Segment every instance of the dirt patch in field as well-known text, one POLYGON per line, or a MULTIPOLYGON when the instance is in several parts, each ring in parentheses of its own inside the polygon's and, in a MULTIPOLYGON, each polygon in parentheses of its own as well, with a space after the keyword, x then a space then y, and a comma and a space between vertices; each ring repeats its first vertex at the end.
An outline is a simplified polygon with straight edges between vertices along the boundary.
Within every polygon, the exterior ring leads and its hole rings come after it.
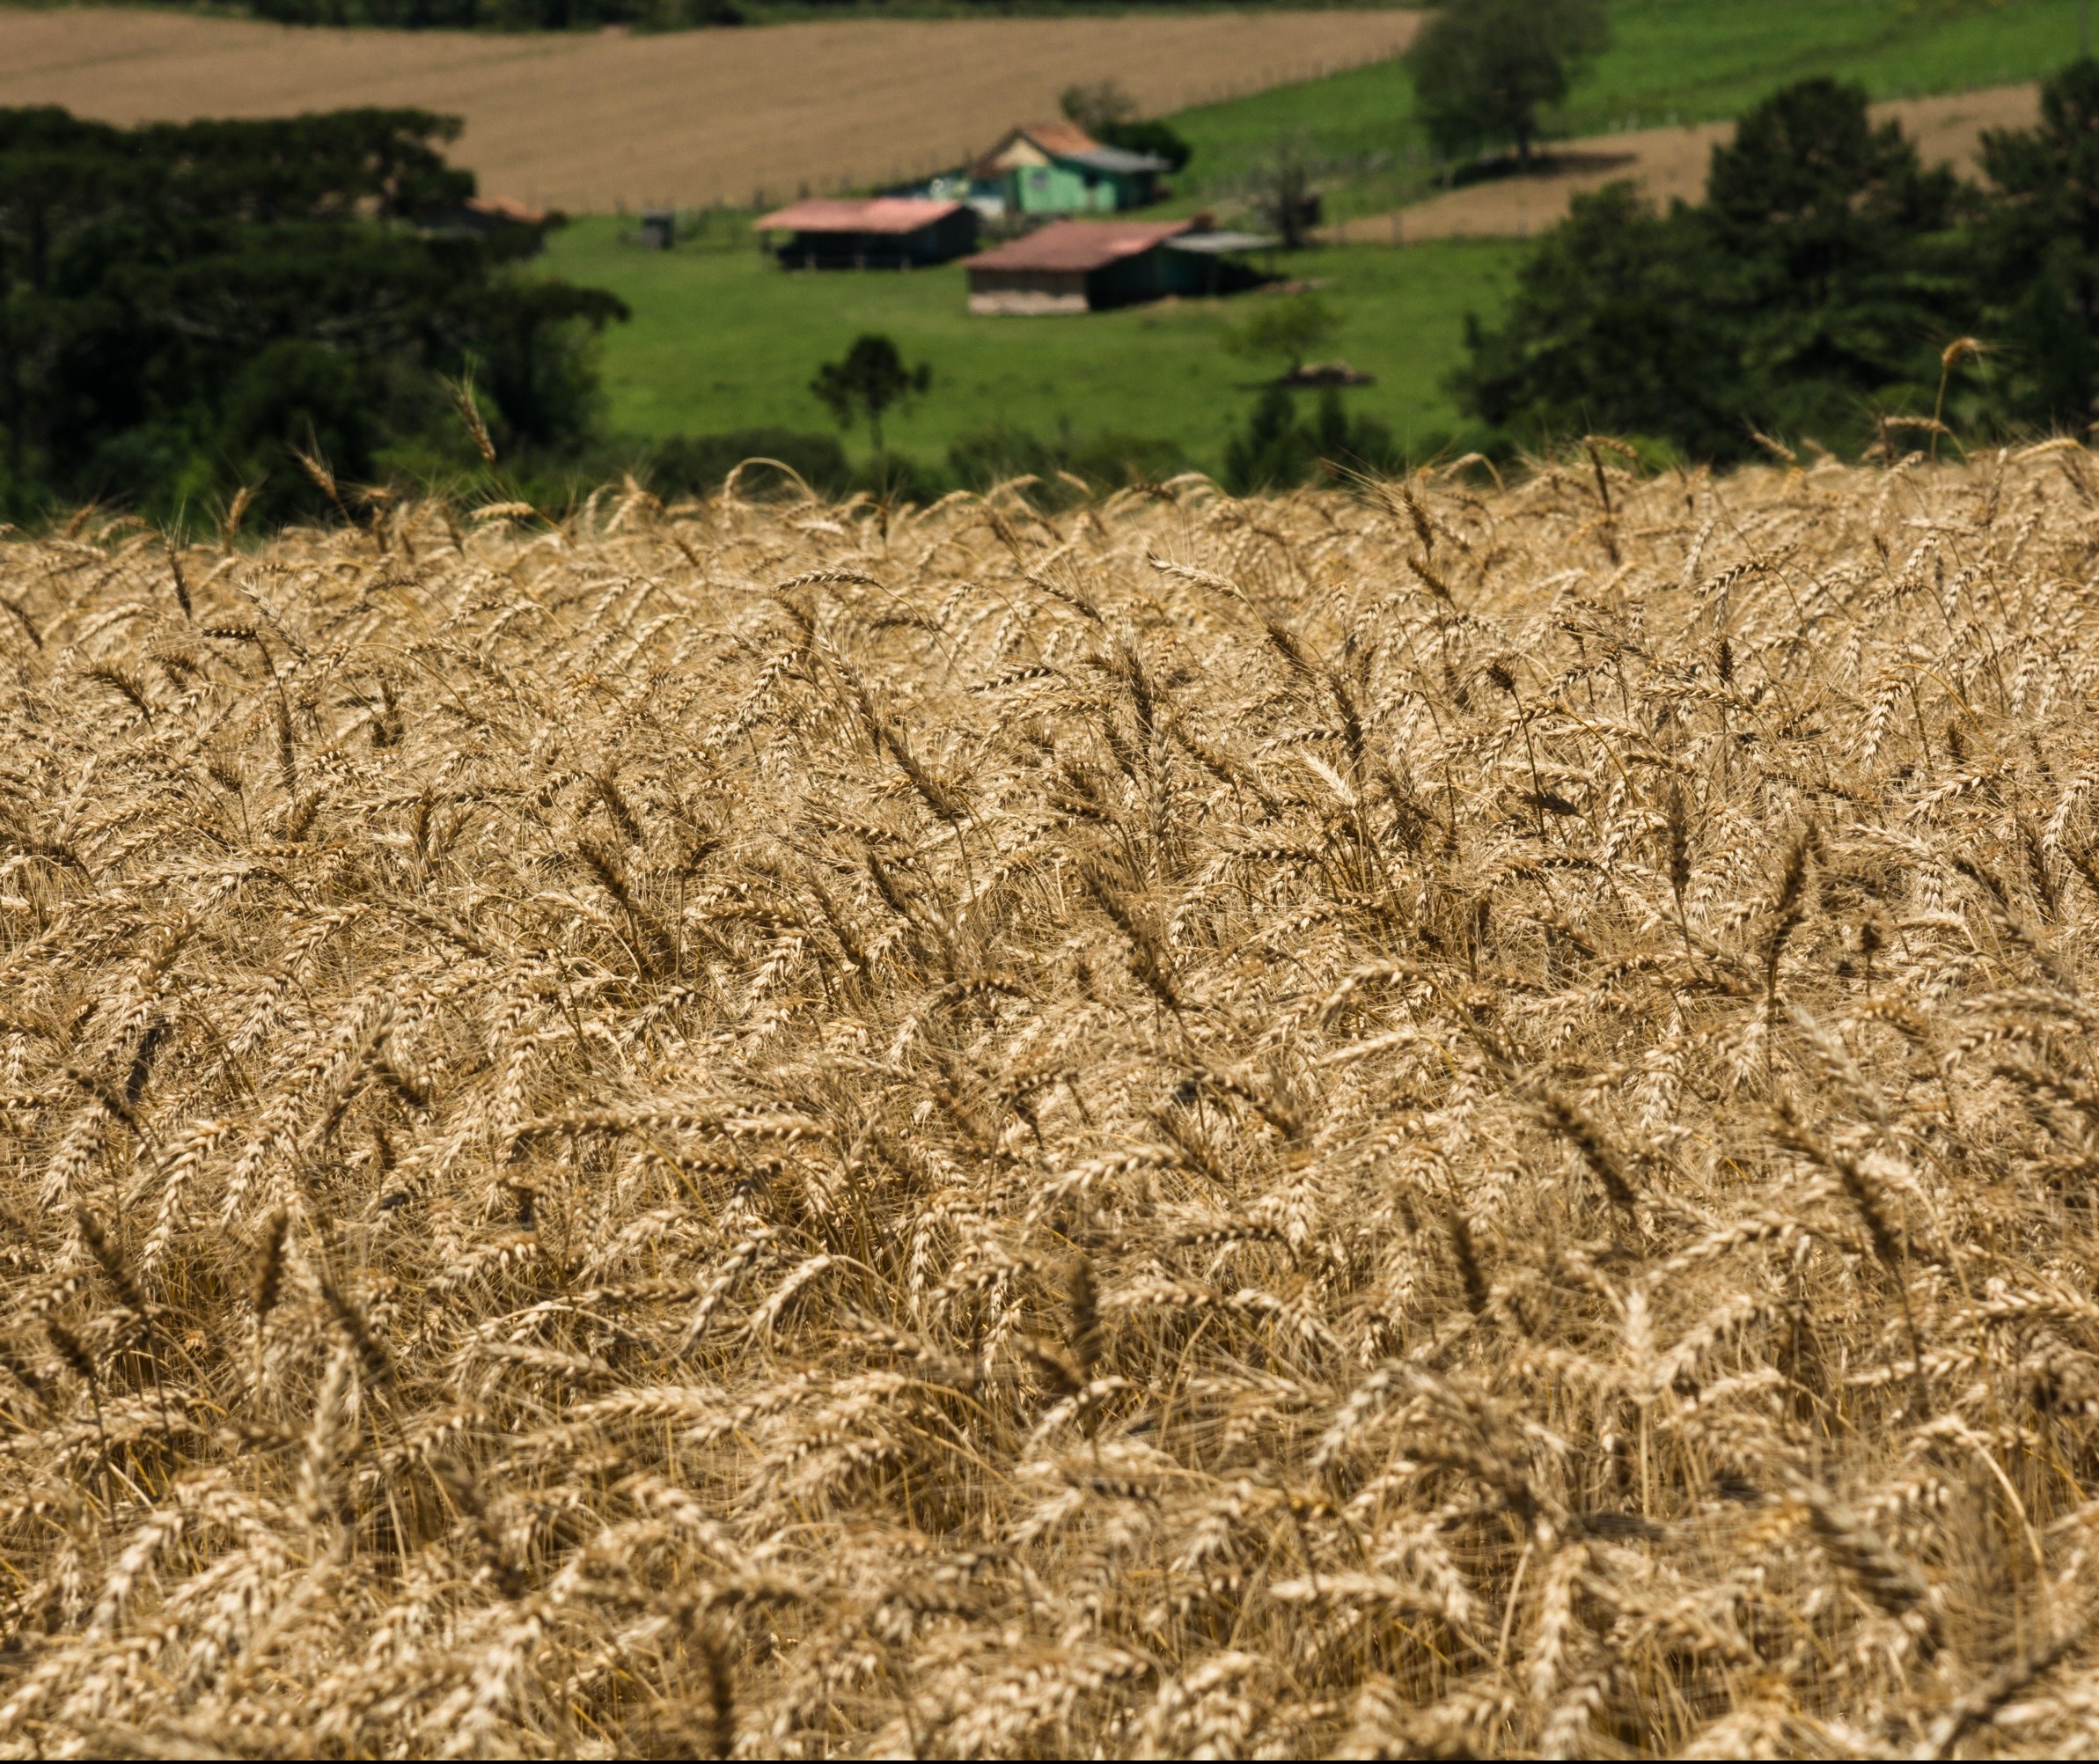
MULTIPOLYGON (((1550 227, 1566 217, 1573 196, 1631 178, 1655 202, 1701 199, 1714 146, 1732 137, 1734 123, 1721 123, 1631 131, 1564 143, 1534 173, 1493 178, 1437 195, 1400 211, 1341 223, 1329 233, 1336 242, 1401 244, 1450 237, 1519 237, 1550 227)), ((2037 88, 2029 83, 1877 105, 1872 112, 1877 120, 1898 119, 1929 164, 1949 164, 1971 175, 1977 167, 1980 136, 1985 129, 2029 126, 2037 114, 2037 88)))
POLYGON ((1009 125, 1056 114, 1057 95, 1071 83, 1115 77, 1150 112, 1167 111, 1390 57, 1405 47, 1419 22, 1414 12, 1357 11, 1153 17, 909 21, 858 20, 649 36, 519 36, 313 29, 164 13, 99 10, 0 12, 0 106, 53 104, 110 121, 287 114, 351 105, 420 106, 466 118, 458 158, 479 173, 485 191, 586 211, 655 202, 690 204, 777 197, 936 170, 985 147, 1009 125))

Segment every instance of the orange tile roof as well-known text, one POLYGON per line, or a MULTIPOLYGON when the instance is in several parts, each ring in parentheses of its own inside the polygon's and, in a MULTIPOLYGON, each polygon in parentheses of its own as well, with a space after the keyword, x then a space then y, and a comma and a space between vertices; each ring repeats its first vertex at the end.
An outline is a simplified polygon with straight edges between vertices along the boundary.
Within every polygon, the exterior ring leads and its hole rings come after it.
POLYGON ((477 197, 468 198, 463 206, 469 211, 525 225, 541 225, 548 219, 547 210, 532 207, 510 197, 477 197))
POLYGON ((1047 153, 1061 155, 1086 151, 1098 147, 1100 143, 1075 123, 1065 120, 1024 126, 1018 131, 1047 153))
POLYGON ((961 202, 899 197, 883 197, 866 200, 809 198, 760 217, 756 225, 761 229, 815 232, 860 232, 905 235, 941 220, 963 207, 961 202))
POLYGON ((996 174, 995 162, 1017 141, 1025 138, 1051 157, 1063 157, 1098 149, 1100 143, 1075 124, 1063 121, 1023 126, 1009 130, 993 147, 972 164, 971 175, 987 178, 996 174))

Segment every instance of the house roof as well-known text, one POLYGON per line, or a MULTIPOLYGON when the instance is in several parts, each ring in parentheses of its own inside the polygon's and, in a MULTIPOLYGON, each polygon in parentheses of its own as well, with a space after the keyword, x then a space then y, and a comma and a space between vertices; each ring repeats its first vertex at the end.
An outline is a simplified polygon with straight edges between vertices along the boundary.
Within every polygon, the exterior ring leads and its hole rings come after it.
POLYGON ((936 223, 964 208, 960 202, 902 197, 879 197, 867 200, 833 199, 807 199, 762 217, 755 224, 761 229, 815 232, 846 232, 906 235, 936 223))
POLYGON ((965 268, 1039 271, 1090 271, 1146 251, 1190 230, 1193 223, 1185 220, 1157 223, 1112 221, 1066 221, 1054 223, 965 260, 965 268))
POLYGON ((1101 143, 1076 124, 1067 120, 1027 125, 1015 131, 1015 135, 1024 135, 1046 152, 1061 157, 1067 157, 1099 149, 1101 143))
POLYGON ((1161 173, 1171 169, 1170 162, 1157 156, 1107 146, 1100 146, 1076 152, 1060 154, 1056 157, 1096 171, 1113 174, 1133 174, 1144 172, 1161 173))
POLYGON ((1063 158, 1101 150, 1101 144, 1080 127, 1065 120, 1026 125, 1009 129, 994 145, 972 165, 972 176, 992 176, 998 168, 997 162, 1023 139, 1050 158, 1063 158))
POLYGON ((507 197, 476 196, 468 198, 460 205, 464 210, 483 217, 535 226, 544 224, 549 217, 547 211, 507 197))

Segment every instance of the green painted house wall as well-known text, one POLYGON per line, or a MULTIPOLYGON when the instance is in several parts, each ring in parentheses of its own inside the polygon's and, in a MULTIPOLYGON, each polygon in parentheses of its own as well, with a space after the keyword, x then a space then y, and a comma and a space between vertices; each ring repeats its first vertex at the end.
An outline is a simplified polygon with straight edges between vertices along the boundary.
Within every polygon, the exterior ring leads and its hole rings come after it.
POLYGON ((1046 165, 1016 167, 1010 174, 1014 191, 1009 205, 1024 214, 1113 213, 1134 204, 1137 197, 1134 180, 1114 174, 1089 172, 1060 162, 1046 165))

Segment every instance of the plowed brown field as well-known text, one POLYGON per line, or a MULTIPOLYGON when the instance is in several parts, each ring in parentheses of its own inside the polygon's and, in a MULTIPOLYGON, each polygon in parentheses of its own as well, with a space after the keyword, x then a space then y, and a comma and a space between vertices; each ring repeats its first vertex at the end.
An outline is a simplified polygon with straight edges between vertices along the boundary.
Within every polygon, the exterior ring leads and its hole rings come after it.
MULTIPOLYGON (((1703 193, 1712 148, 1733 135, 1731 121, 1639 130, 1567 142, 1535 173, 1498 179, 1446 192, 1394 214, 1356 218, 1332 230, 1338 242, 1405 243, 1449 237, 1518 237, 1554 225, 1565 217, 1574 195, 1595 190, 1614 180, 1632 179, 1655 201, 1698 201, 1703 193)), ((1898 120, 1927 160, 1972 173, 1984 129, 2029 126, 2037 114, 2037 88, 2028 83, 1878 105, 1872 111, 1876 121, 1898 120)))
POLYGON ((0 106, 51 103, 110 121, 283 114, 355 104, 420 106, 466 117, 459 156, 492 192, 576 209, 608 210, 620 202, 740 201, 938 169, 987 145, 1007 126, 1056 113, 1057 95, 1070 83, 1116 78, 1153 113, 1307 77, 1396 55, 1413 34, 1418 15, 1402 11, 1288 11, 1200 16, 914 21, 857 20, 653 36, 529 37, 311 29, 243 21, 100 9, 0 13, 0 106))

